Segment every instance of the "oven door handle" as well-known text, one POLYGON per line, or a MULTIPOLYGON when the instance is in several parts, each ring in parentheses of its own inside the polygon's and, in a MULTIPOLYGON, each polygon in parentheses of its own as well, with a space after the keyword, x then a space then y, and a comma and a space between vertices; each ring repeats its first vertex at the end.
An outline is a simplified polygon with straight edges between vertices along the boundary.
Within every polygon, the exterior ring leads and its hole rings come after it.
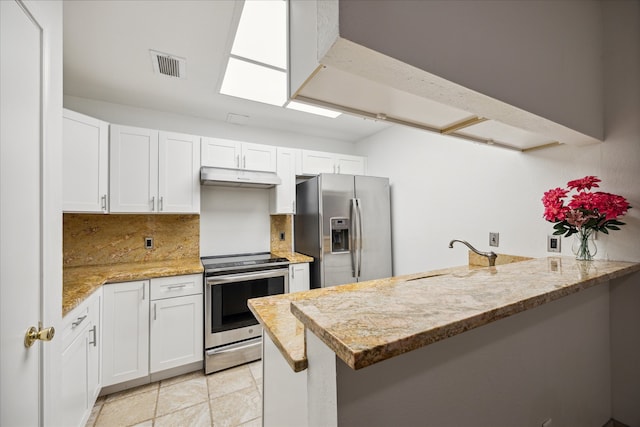
POLYGON ((217 285, 242 281, 275 277, 288 276, 288 268, 286 269, 281 269, 258 272, 246 274, 241 274, 218 276, 209 277, 206 281, 207 285, 217 285))

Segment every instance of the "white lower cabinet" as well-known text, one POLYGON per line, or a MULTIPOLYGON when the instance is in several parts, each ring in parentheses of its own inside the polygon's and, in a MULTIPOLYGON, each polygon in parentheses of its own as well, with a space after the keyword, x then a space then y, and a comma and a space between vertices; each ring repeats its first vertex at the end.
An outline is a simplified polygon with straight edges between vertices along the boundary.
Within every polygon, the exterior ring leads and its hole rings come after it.
POLYGON ((309 263, 299 263, 295 264, 289 264, 289 292, 296 292, 308 290, 310 289, 310 282, 309 263))
POLYGON ((104 331, 103 386, 108 386, 146 377, 154 373, 203 360, 203 311, 202 288, 203 279, 201 274, 194 274, 104 285, 104 331))
MULTIPOLYGON (((183 283, 166 286, 181 293, 198 291, 196 295, 176 296, 164 295, 164 299, 152 299, 150 315, 150 354, 149 365, 150 373, 153 373, 195 362, 203 359, 203 314, 202 275, 195 275, 199 286, 187 290, 188 284, 183 283)), ((156 298, 154 290, 167 282, 163 279, 152 279, 151 283, 152 291, 152 298, 156 298)), ((190 278, 186 281, 194 283, 190 278)), ((175 281, 173 277, 168 279, 175 281)), ((188 278, 193 276, 183 276, 188 278)))
POLYGON ((110 284, 104 286, 103 366, 103 387, 143 377, 148 375, 149 333, 148 321, 149 317, 149 280, 136 281, 110 284))
POLYGON ((62 425, 69 426, 83 426, 88 419, 101 388, 100 355, 100 334, 101 325, 100 314, 102 291, 101 289, 94 293, 64 317, 62 330, 63 350, 61 359, 62 363, 61 369, 60 410, 62 425))

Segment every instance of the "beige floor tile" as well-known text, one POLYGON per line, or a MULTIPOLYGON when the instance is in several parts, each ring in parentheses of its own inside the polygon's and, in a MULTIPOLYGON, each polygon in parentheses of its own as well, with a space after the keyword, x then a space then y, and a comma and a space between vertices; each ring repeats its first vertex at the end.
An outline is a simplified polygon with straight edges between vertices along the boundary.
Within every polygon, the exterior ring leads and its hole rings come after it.
POLYGON ((174 427, 178 426, 201 427, 209 427, 212 425, 210 413, 209 402, 204 402, 194 406, 174 412, 164 416, 155 419, 154 427, 174 427))
POLYGON ((156 389, 142 393, 134 394, 127 398, 119 399, 110 402, 106 402, 102 407, 97 419, 96 426, 100 427, 105 426, 130 426, 153 418, 155 414, 156 402, 158 395, 157 387, 156 389))
POLYGON ((160 387, 164 387, 172 385, 195 378, 201 378, 205 377, 203 370, 199 370, 197 371, 170 378, 160 381, 160 387))
POLYGON ((255 386, 255 382, 250 370, 246 364, 241 366, 216 373, 208 376, 207 379, 210 398, 216 398, 224 395, 233 392, 250 387, 255 386))
POLYGON ((148 420, 141 423, 135 425, 130 427, 153 427, 154 423, 154 421, 152 420, 148 420))
POLYGON ((180 382, 176 384, 160 388, 159 392, 157 412, 157 416, 165 415, 175 411, 189 407, 201 402, 206 402, 209 398, 207 386, 207 379, 203 376, 180 382))
POLYGON ((214 427, 229 427, 236 426, 245 422, 250 421, 261 416, 261 397, 255 386, 245 389, 233 392, 211 400, 210 402, 212 419, 214 427))
POLYGON ((260 382, 263 376, 262 369, 262 363, 261 361, 257 361, 250 364, 249 365, 250 370, 253 376, 257 381, 258 383, 258 379, 260 382))
POLYGON ((130 397, 134 395, 151 391, 157 391, 159 385, 158 381, 153 383, 147 384, 129 389, 107 395, 104 401, 106 403, 116 400, 130 397))

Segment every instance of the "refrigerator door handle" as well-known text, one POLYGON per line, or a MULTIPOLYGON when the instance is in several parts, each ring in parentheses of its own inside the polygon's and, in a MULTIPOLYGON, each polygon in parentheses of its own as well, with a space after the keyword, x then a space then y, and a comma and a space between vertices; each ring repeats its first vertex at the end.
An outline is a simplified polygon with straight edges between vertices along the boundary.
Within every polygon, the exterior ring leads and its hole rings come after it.
POLYGON ((362 248, 363 244, 362 239, 363 232, 362 231, 362 216, 361 203, 360 199, 356 199, 357 215, 358 219, 357 223, 358 229, 357 233, 358 243, 358 248, 357 246, 358 254, 357 273, 358 279, 361 275, 362 257, 362 248))
POLYGON ((350 214, 350 243, 349 241, 350 246, 349 250, 351 258, 352 274, 354 278, 358 278, 357 271, 357 263, 356 259, 357 251, 357 244, 356 227, 355 225, 357 221, 357 199, 351 199, 350 214))

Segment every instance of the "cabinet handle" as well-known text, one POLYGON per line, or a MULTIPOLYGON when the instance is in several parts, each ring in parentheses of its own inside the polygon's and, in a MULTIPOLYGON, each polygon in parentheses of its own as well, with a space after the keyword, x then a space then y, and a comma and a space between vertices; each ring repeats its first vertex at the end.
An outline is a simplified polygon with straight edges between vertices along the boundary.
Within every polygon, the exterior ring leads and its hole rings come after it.
POLYGON ((296 211, 296 201, 294 201, 296 200, 292 201, 292 213, 295 213, 296 211))
POLYGON ((337 167, 338 174, 342 173, 341 172, 340 167, 341 169, 341 165, 339 163, 337 167))
POLYGON ((181 284, 177 285, 172 285, 167 287, 168 290, 181 289, 186 287, 188 285, 186 284, 181 284))
POLYGON ((240 156, 238 155, 236 155, 236 168, 240 168, 240 156))
POLYGON ((91 330, 93 336, 93 340, 88 343, 91 344, 95 347, 97 347, 97 338, 96 340, 97 335, 96 330, 97 326, 95 324, 91 330))
POLYGON ((244 155, 243 158, 243 169, 246 169, 246 155, 244 155))
POLYGON ((292 267, 291 270, 292 275, 292 279, 295 279, 295 268, 292 267))
POLYGON ((145 300, 146 292, 146 287, 143 283, 142 294, 142 300, 145 300))
POLYGON ((162 195, 159 199, 159 211, 163 211, 163 197, 162 195))
POLYGON ((154 320, 157 320, 157 305, 158 304, 154 303, 154 320))
POLYGON ((72 323, 72 328, 74 328, 81 324, 86 318, 88 316, 86 315, 76 318, 78 319, 72 323))
POLYGON ((101 197, 101 207, 103 212, 105 212, 107 211, 106 194, 101 197))
POLYGON ((151 200, 152 208, 152 212, 155 211, 155 196, 152 196, 151 200))

